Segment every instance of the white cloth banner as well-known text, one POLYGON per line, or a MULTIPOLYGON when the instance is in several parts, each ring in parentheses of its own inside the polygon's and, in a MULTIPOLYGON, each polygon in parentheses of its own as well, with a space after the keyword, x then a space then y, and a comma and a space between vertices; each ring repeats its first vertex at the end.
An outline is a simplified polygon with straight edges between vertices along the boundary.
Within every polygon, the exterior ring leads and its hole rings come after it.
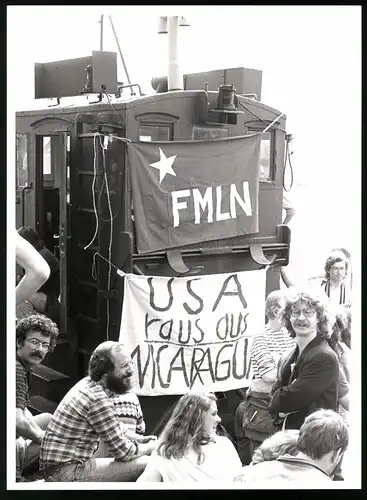
POLYGON ((126 274, 124 280, 124 297, 119 340, 127 346, 135 364, 135 387, 138 395, 152 395, 185 394, 188 390, 209 391, 226 391, 248 386, 250 375, 250 342, 253 335, 264 329, 265 318, 264 314, 266 269, 228 274, 207 275, 198 277, 180 277, 174 278, 126 274))

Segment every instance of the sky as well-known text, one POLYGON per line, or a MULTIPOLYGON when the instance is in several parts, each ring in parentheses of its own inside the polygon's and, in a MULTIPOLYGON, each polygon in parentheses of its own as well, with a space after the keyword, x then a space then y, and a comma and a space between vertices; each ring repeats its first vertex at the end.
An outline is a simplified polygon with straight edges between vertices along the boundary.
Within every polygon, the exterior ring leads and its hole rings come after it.
POLYGON ((100 17, 104 15, 104 50, 117 52, 118 80, 127 82, 109 20, 112 17, 131 81, 141 85, 145 93, 153 92, 150 83, 152 76, 167 74, 167 35, 157 34, 159 15, 184 15, 191 26, 179 29, 179 60, 183 73, 242 66, 263 71, 262 101, 287 115, 287 132, 294 136, 294 153, 291 157, 295 184, 287 196, 296 208, 297 214, 290 224, 292 231, 292 248, 290 270, 303 278, 323 271, 323 264, 330 249, 336 247, 348 247, 356 263, 359 259, 360 241, 361 117, 361 6, 209 6, 164 6, 7 6, 8 40, 8 124, 10 141, 14 140, 14 112, 28 108, 34 97, 34 63, 87 56, 100 48, 100 17))
MULTIPOLYGON (((288 196, 298 212, 291 223, 292 239, 289 273, 301 277, 322 271, 327 252, 333 247, 344 246, 353 253, 353 284, 356 296, 361 292, 358 274, 360 264, 361 222, 361 6, 92 6, 7 6, 7 70, 8 86, 7 107, 9 164, 15 164, 15 111, 27 109, 34 97, 34 63, 89 56, 92 51, 100 48, 100 15, 104 15, 104 50, 117 52, 118 62, 118 81, 126 80, 108 17, 112 17, 132 83, 141 83, 144 92, 151 93, 150 79, 154 76, 167 74, 167 35, 157 35, 158 18, 162 15, 184 15, 192 26, 180 28, 180 62, 183 73, 242 66, 263 71, 262 102, 287 114, 287 132, 294 136, 294 153, 291 158, 294 171, 294 186, 288 196)), ((8 197, 13 198, 14 180, 10 174, 8 178, 8 197)), ((8 203, 10 221, 12 216, 12 203, 8 203)))

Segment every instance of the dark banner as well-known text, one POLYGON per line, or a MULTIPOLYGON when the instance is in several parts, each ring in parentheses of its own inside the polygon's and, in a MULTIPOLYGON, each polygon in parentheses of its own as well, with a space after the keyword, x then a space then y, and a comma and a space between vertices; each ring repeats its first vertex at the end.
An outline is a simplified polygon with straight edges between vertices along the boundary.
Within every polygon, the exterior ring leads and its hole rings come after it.
POLYGON ((246 136, 208 141, 141 142, 129 144, 128 150, 138 253, 144 253, 169 249, 189 244, 228 238, 258 232, 258 209, 260 133, 246 136))

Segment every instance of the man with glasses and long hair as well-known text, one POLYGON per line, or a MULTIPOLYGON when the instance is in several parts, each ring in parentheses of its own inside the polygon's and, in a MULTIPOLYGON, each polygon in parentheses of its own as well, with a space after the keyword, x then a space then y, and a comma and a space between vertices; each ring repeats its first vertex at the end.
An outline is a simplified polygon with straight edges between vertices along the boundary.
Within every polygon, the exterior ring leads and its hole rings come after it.
POLYGON ((23 319, 18 322, 16 329, 16 341, 17 345, 16 358, 16 426, 17 444, 16 463, 17 467, 16 472, 16 481, 24 481, 22 474, 24 470, 39 458, 40 446, 45 430, 52 415, 48 413, 43 413, 35 416, 28 410, 29 398, 29 377, 32 367, 42 362, 48 352, 54 349, 57 337, 59 333, 56 324, 46 317, 39 314, 35 314, 23 319))
POLYGON ((296 346, 284 355, 278 363, 277 378, 272 390, 272 398, 268 410, 273 413, 278 423, 282 422, 283 428, 300 429, 306 417, 319 408, 337 410, 338 404, 338 388, 339 364, 337 356, 326 339, 329 333, 329 324, 327 304, 327 300, 316 290, 310 289, 306 291, 291 290, 285 301, 282 317, 283 322, 290 334, 296 341, 296 346))

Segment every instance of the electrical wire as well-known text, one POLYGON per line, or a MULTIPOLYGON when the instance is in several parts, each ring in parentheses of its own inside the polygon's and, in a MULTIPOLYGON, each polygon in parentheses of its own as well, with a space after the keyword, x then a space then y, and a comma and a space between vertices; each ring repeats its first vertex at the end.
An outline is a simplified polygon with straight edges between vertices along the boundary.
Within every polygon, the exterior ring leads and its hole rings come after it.
MULTIPOLYGON (((261 120, 261 118, 260 118, 255 115, 242 104, 244 103, 242 103, 239 101, 238 101, 240 105, 241 105, 251 114, 261 120)), ((273 111, 267 110, 268 111, 269 111, 275 115, 273 116, 278 116, 278 113, 273 111)))
POLYGON ((283 112, 279 115, 270 123, 269 122, 268 126, 260 133, 263 134, 276 123, 278 119, 282 116, 283 116, 284 113, 283 112))
MULTIPOLYGON (((113 216, 110 198, 108 182, 105 160, 105 149, 102 141, 101 134, 99 137, 102 153, 103 163, 104 177, 106 185, 106 191, 108 203, 110 218, 110 233, 109 244, 108 257, 109 265, 107 285, 107 291, 110 292, 111 280, 111 275, 112 269, 111 265, 112 255, 113 230, 113 216)), ((107 310, 107 340, 109 340, 110 311, 110 301, 108 298, 106 302, 107 310)))
MULTIPOLYGON (((105 149, 102 140, 103 134, 95 133, 93 142, 94 150, 94 157, 93 166, 94 172, 92 186, 92 194, 93 206, 96 223, 95 231, 92 240, 84 248, 84 250, 88 249, 94 241, 99 231, 99 219, 104 220, 97 212, 95 190, 95 186, 97 174, 97 155, 96 140, 98 136, 102 153, 103 175, 103 184, 100 193, 99 201, 101 198, 101 194, 104 183, 106 185, 106 191, 109 210, 110 219, 104 222, 110 222, 110 228, 108 258, 109 267, 107 285, 107 291, 110 291, 111 283, 111 274, 112 270, 111 266, 113 234, 113 221, 118 214, 113 217, 108 181, 106 166, 105 149)), ((107 299, 107 340, 109 340, 110 312, 110 301, 107 299)), ((93 255, 92 272, 91 270, 93 280, 97 280, 96 265, 96 256, 98 252, 93 255)))
MULTIPOLYGON (((266 120, 260 117, 254 113, 243 104, 244 103, 239 102, 240 106, 244 109, 250 114, 258 120, 256 121, 260 121, 266 124, 267 125, 272 122, 270 120, 266 120)), ((286 130, 279 127, 277 127, 276 130, 280 130, 284 132, 286 132, 286 130)), ((253 123, 253 121, 248 121, 243 124, 247 125, 249 123, 253 123)))
POLYGON ((256 118, 257 118, 257 120, 261 121, 267 124, 269 123, 269 122, 261 118, 254 113, 250 110, 242 103, 239 101, 240 106, 244 109, 250 114, 256 118))
POLYGON ((103 91, 106 96, 109 103, 117 117, 122 127, 124 127, 124 124, 122 120, 120 115, 117 113, 116 109, 113 104, 105 88, 104 87, 106 86, 101 86, 103 91))
POLYGON ((96 224, 94 235, 93 235, 92 239, 89 244, 84 247, 84 250, 88 249, 89 247, 94 241, 98 232, 99 226, 98 215, 96 206, 95 193, 95 185, 97 174, 96 166, 97 160, 97 154, 95 144, 96 139, 99 135, 97 132, 94 136, 93 144, 94 146, 94 157, 93 166, 94 172, 92 186, 92 196, 94 212, 96 224))

